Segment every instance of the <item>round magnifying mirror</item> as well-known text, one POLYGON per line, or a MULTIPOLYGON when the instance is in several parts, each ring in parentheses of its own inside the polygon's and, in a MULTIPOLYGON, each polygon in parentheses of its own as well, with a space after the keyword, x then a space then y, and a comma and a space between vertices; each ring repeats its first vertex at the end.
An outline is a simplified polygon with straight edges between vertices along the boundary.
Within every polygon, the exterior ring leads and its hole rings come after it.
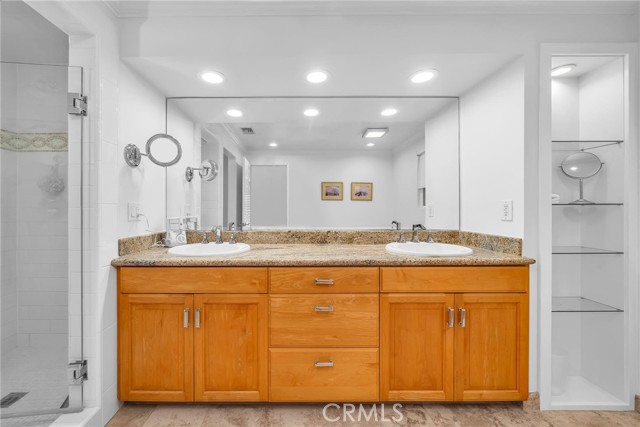
POLYGON ((581 151, 567 156, 562 162, 560 167, 564 174, 571 178, 579 180, 579 198, 570 204, 580 204, 585 205, 594 203, 584 198, 584 191, 583 180, 595 176, 601 169, 603 164, 599 157, 592 153, 581 151))
POLYGON ((179 162, 182 155, 182 151, 180 143, 173 137, 167 134, 157 134, 148 139, 146 146, 146 151, 147 155, 151 161, 160 166, 166 167, 171 166, 179 162))
POLYGON ((603 164, 599 157, 592 153, 586 152, 578 152, 568 156, 562 161, 561 166, 562 171, 568 176, 575 179, 583 179, 591 177, 597 174, 601 169, 603 164))

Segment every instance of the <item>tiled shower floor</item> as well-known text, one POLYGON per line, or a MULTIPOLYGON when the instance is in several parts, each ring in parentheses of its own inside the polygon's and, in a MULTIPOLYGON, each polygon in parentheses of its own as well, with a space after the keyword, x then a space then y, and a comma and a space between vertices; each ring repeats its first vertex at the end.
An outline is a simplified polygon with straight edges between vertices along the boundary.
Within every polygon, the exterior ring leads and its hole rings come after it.
POLYGON ((0 383, 0 398, 12 392, 28 392, 25 396, 9 407, 0 409, 0 414, 4 415, 9 414, 56 409, 60 408, 68 395, 67 364, 67 348, 33 347, 19 347, 2 356, 0 383))

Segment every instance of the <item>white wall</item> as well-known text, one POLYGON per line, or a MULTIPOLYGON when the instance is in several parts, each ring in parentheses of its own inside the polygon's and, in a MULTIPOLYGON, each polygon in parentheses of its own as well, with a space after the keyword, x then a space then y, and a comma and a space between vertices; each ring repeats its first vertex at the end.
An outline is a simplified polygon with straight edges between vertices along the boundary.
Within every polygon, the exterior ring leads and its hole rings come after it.
MULTIPOLYGON (((219 203, 221 196, 219 183, 221 179, 220 174, 212 181, 201 181, 201 226, 208 229, 221 224, 221 219, 219 215, 219 203)), ((201 156, 202 160, 209 160, 218 164, 219 169, 221 164, 219 156, 219 143, 212 137, 203 132, 203 138, 201 142, 201 156)))
POLYGON ((288 165, 289 175, 289 227, 360 228, 389 228, 394 217, 393 198, 393 155, 388 152, 280 152, 272 150, 249 152, 247 156, 252 165, 288 165), (323 181, 343 181, 344 197, 342 201, 321 201, 321 185, 323 181), (373 182, 373 201, 350 201, 350 188, 351 182, 373 182))
MULTIPOLYGON (((418 154, 425 152, 425 142, 424 135, 420 133, 393 152, 392 163, 392 175, 393 197, 391 201, 393 208, 393 220, 399 221, 403 229, 410 229, 413 224, 425 224, 425 208, 419 205, 418 188, 418 154)), ((384 222, 381 226, 388 226, 384 222)))
POLYGON ((456 230, 460 228, 460 194, 459 141, 460 132, 459 113, 459 105, 457 101, 452 101, 449 105, 435 116, 429 119, 425 125, 425 140, 426 148, 425 166, 427 195, 426 224, 428 229, 456 230), (431 212, 428 204, 432 205, 431 212))
POLYGON ((524 61, 520 59, 515 61, 461 97, 460 102, 461 199, 461 230, 515 237, 524 237, 524 141, 525 135, 524 118, 524 61), (501 221, 502 200, 513 200, 513 221, 501 221))

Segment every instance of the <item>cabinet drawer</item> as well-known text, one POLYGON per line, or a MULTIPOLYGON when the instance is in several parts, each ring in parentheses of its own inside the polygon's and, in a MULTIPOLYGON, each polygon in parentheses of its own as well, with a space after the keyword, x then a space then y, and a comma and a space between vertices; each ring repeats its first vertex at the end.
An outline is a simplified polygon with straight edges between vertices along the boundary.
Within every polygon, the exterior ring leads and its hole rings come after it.
POLYGON ((239 267, 121 267, 118 274, 120 291, 122 293, 267 293, 267 268, 239 267))
POLYGON ((270 345, 274 347, 373 347, 378 346, 379 306, 379 299, 378 294, 319 294, 301 295, 286 295, 270 296, 270 345))
POLYGON ((378 372, 378 349, 333 349, 321 348, 317 349, 270 349, 270 401, 311 402, 324 401, 328 402, 345 401, 377 401, 379 397, 378 372))
POLYGON ((381 292, 527 292, 529 283, 529 266, 466 267, 457 266, 453 267, 381 267, 381 292))
POLYGON ((378 292, 379 286, 379 269, 375 267, 295 267, 291 268, 270 268, 270 292, 275 293, 321 293, 360 292, 378 292))

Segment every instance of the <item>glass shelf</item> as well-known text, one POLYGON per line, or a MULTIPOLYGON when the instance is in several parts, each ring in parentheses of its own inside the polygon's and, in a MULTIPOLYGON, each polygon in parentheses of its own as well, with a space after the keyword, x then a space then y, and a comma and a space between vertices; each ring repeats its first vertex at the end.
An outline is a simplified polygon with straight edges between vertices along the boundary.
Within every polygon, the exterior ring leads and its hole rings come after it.
POLYGON ((610 255, 623 254, 625 253, 621 251, 616 251, 604 249, 587 247, 581 246, 553 246, 552 250, 552 254, 606 254, 610 255))
POLYGON ((574 206, 578 207, 599 206, 623 206, 623 203, 619 202, 603 202, 601 203, 582 204, 566 203, 552 203, 552 206, 574 206))
POLYGON ((569 297, 552 297, 552 312, 623 312, 623 310, 585 298, 577 296, 573 296, 569 297))

